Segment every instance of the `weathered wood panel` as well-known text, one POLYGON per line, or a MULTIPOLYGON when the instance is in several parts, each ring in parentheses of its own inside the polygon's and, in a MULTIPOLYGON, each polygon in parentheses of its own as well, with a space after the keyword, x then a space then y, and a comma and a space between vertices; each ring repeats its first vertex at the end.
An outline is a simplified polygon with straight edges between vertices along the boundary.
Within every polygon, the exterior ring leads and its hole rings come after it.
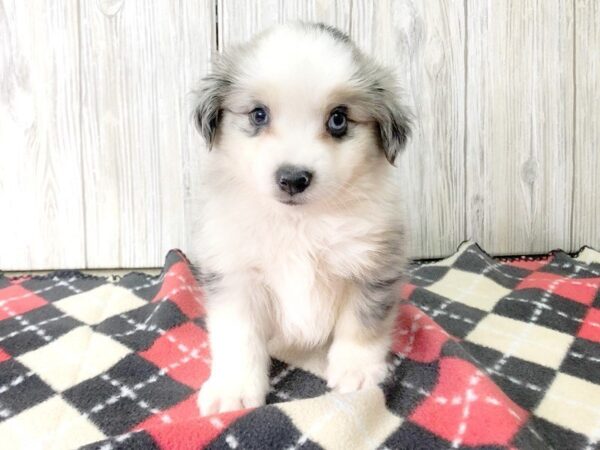
POLYGON ((600 7, 595 0, 377 0, 241 0, 157 1, 129 0, 27 2, 0 0, 0 268, 17 270, 75 267, 139 267, 160 265, 168 247, 186 247, 191 221, 196 219, 194 200, 199 191, 198 169, 205 149, 190 122, 191 94, 199 78, 207 71, 210 53, 246 39, 270 25, 296 19, 321 21, 338 26, 381 62, 392 67, 404 89, 404 100, 416 113, 414 136, 397 170, 404 185, 413 236, 411 254, 417 258, 449 255, 463 238, 472 237, 494 254, 542 253, 552 248, 576 249, 585 243, 600 248, 600 127, 600 7))
POLYGON ((464 74, 465 34, 464 3, 459 1, 421 2, 388 0, 375 2, 367 0, 329 2, 323 1, 285 2, 266 2, 234 0, 219 0, 219 39, 221 48, 246 39, 255 33, 273 24, 295 19, 322 21, 336 26, 349 33, 361 48, 373 55, 381 62, 393 68, 405 93, 405 102, 414 109, 416 118, 414 135, 405 155, 400 161, 398 175, 404 182, 408 206, 410 227, 413 231, 411 254, 416 257, 434 257, 450 254, 465 236, 464 188, 464 74))
POLYGON ((211 46, 214 18, 212 2, 207 0, 192 2, 175 2, 163 0, 150 3, 139 1, 81 2, 82 107, 83 169, 86 209, 87 258, 89 267, 128 267, 161 265, 166 250, 185 244, 184 207, 195 159, 192 153, 197 144, 191 131, 189 96, 197 80, 205 71, 211 46))
POLYGON ((272 25, 292 20, 320 21, 332 24, 348 31, 350 21, 351 5, 350 0, 290 0, 286 1, 274 0, 217 0, 219 36, 218 37, 220 49, 246 40, 256 33, 272 25))
POLYGON ((49 7, 46 1, 0 0, 0 266, 4 269, 43 269, 68 266, 85 267, 85 237, 81 172, 80 93, 77 2, 57 0, 49 7))
POLYGON ((467 153, 467 234, 480 243, 489 253, 518 254, 544 252, 556 247, 569 248, 571 228, 573 137, 573 25, 572 2, 567 0, 467 0, 468 48, 467 63, 467 153))
POLYGON ((572 235, 572 248, 577 249, 583 245, 590 245, 600 250, 600 3, 595 0, 575 0, 575 54, 576 58, 575 77, 576 89, 574 173, 572 235))

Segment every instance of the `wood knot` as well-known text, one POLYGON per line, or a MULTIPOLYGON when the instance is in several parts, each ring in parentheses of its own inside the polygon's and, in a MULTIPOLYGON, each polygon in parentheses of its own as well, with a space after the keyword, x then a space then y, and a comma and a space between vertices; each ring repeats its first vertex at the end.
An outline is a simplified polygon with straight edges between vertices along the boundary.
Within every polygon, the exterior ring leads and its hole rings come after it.
POLYGON ((97 0, 97 4, 99 9, 101 10, 103 14, 110 17, 116 15, 120 10, 124 4, 124 0, 97 0))

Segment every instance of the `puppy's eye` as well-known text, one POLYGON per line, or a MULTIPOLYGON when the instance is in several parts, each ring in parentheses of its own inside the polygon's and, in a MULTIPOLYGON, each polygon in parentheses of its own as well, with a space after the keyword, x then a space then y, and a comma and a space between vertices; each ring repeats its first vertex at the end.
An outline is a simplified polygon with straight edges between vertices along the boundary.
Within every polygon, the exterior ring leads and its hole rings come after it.
POLYGON ((250 120, 254 126, 263 126, 267 124, 269 118, 268 113, 266 109, 262 107, 257 107, 249 113, 250 120))
POLYGON ((347 119, 346 111, 342 109, 337 109, 332 111, 328 120, 327 125, 327 129, 330 134, 335 137, 341 137, 346 133, 348 124, 347 119))

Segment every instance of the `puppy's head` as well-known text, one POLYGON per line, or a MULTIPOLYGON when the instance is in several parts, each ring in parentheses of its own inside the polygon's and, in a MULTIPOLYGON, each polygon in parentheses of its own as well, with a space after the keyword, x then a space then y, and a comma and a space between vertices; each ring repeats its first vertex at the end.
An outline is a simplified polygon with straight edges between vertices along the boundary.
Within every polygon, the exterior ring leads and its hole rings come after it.
POLYGON ((199 130, 209 146, 225 163, 228 173, 224 175, 233 183, 284 204, 293 205, 331 200, 350 192, 359 179, 376 176, 377 168, 394 162, 399 152, 403 149, 410 131, 407 112, 397 101, 394 81, 390 73, 361 53, 345 34, 335 28, 320 24, 295 23, 273 28, 257 36, 249 43, 226 52, 215 62, 213 70, 202 82, 199 90, 195 119, 199 130))

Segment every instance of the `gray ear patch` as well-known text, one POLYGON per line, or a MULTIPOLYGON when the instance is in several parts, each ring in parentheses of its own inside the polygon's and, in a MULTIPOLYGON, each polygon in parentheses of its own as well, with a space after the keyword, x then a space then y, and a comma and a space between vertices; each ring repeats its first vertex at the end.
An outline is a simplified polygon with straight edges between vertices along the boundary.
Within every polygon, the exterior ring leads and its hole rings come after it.
MULTIPOLYGON (((399 105, 394 99, 383 100, 384 111, 382 116, 378 120, 378 124, 382 145, 385 155, 389 162, 393 165, 397 156, 406 145, 411 132, 411 121, 404 108, 399 105)), ((387 93, 389 97, 393 94, 387 93)))
POLYGON ((356 49, 354 56, 358 66, 354 78, 359 90, 363 91, 366 105, 372 117, 377 123, 381 147, 388 161, 394 165, 397 156, 404 148, 411 133, 411 116, 409 108, 404 106, 397 100, 398 94, 393 74, 387 69, 381 66, 356 49))
POLYGON ((196 127, 210 149, 214 143, 222 113, 222 106, 226 93, 231 85, 231 81, 217 73, 211 73, 202 80, 199 88, 196 92, 197 98, 197 105, 194 112, 194 120, 196 127))

